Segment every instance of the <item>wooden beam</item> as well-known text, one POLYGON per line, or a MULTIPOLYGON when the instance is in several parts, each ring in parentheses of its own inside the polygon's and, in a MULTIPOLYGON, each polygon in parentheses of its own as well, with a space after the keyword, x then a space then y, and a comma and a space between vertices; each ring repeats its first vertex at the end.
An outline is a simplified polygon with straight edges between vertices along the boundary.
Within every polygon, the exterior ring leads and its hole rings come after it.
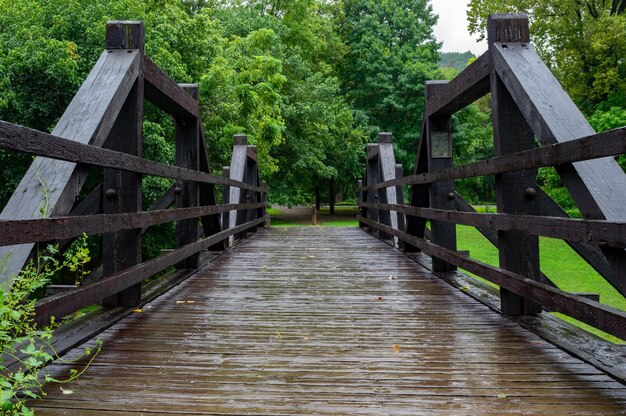
MULTIPOLYGON (((599 247, 581 242, 566 240, 565 242, 592 267, 611 284, 615 287, 619 286, 619 282, 611 266, 599 247)), ((547 216, 556 217, 571 218, 555 201, 539 187, 537 194, 537 202, 539 205, 539 214, 547 216)))
MULTIPOLYGON (((563 90, 555 78, 530 45, 516 41, 511 43, 501 42, 495 44, 492 51, 493 65, 536 135, 543 144, 561 143, 596 133, 570 98, 563 90)), ((612 221, 626 221, 626 175, 613 158, 608 157, 600 159, 565 165, 557 167, 557 172, 579 208, 586 218, 605 219, 612 221)), ((608 249, 603 250, 617 277, 619 291, 626 295, 626 253, 622 250, 608 249)))
MULTIPOLYGON (((200 123, 198 118, 176 119, 175 143, 176 147, 176 165, 180 167, 194 171, 199 171, 200 167, 200 123)), ((181 247, 196 242, 200 237, 197 217, 177 221, 175 235, 176 247, 181 247)), ((176 208, 184 208, 199 206, 199 190, 198 183, 193 181, 185 181, 177 180, 178 193, 176 191, 176 208)), ((175 266, 179 269, 194 269, 199 267, 199 253, 195 253, 175 266)), ((197 102, 199 101, 199 89, 198 84, 182 86, 182 89, 197 102)))
MULTIPOLYGON (((231 162, 229 171, 231 179, 241 182, 245 182, 247 162, 247 135, 243 134, 236 134, 233 138, 233 150, 231 158, 231 162)), ((246 192, 239 188, 230 187, 229 192, 229 201, 236 203, 246 203, 246 192)), ((246 217, 245 212, 239 211, 231 211, 229 215, 229 226, 233 227, 245 222, 246 217)))
POLYGON ((395 204, 378 204, 358 203, 361 207, 386 210, 395 210, 406 215, 420 217, 431 220, 465 225, 483 229, 490 229, 496 231, 515 231, 522 230, 531 235, 542 236, 580 243, 600 245, 609 245, 622 248, 626 248, 626 222, 618 223, 613 223, 602 220, 589 220, 516 214, 485 214, 474 212, 461 212, 453 210, 426 208, 395 204))
MULTIPOLYGON (((490 83, 494 140, 494 153, 497 157, 535 148, 535 139, 533 132, 495 69, 493 58, 490 63, 490 83)), ((541 277, 539 258, 539 241, 537 236, 528 234, 523 228, 498 231, 499 259, 500 268, 505 269, 533 280, 540 281, 541 277)), ((537 169, 513 172, 506 172, 496 176, 496 199, 498 212, 508 214, 537 214, 537 205, 535 199, 537 169)), ((515 39, 520 42, 529 42, 528 19, 521 16, 503 15, 505 16, 489 16, 488 21, 488 41, 491 52, 496 42, 505 42, 515 39)), ((541 306, 501 286, 500 293, 502 312, 508 315, 522 315, 540 313, 541 306)))
MULTIPOLYGON (((143 68, 141 68, 138 76, 104 144, 107 149, 113 150, 140 157, 142 156, 143 116, 143 68)), ((141 175, 116 169, 104 169, 102 208, 104 214, 134 213, 142 211, 141 175)), ((133 229, 104 233, 102 237, 102 264, 103 276, 113 275, 141 262, 141 227, 133 229)), ((145 34, 143 22, 108 22, 107 27, 107 49, 127 49, 131 46, 143 56, 144 52, 145 34)), ((102 301, 105 306, 137 306, 141 301, 141 285, 136 284, 102 301)))
POLYGON ((460 268, 464 269, 523 297, 528 298, 544 306, 549 310, 562 313, 623 339, 626 339, 626 312, 593 301, 580 296, 574 295, 506 270, 467 257, 462 254, 434 244, 362 217, 358 216, 358 220, 366 223, 372 227, 394 235, 408 243, 420 248, 425 254, 438 257, 460 268))
MULTIPOLYGON (((426 120, 423 120, 421 138, 416 151, 416 161, 414 171, 414 176, 428 172, 428 152, 426 128, 426 120)), ((425 184, 414 184, 411 188, 409 199, 409 205, 419 207, 429 207, 429 187, 425 184)), ((418 238, 424 238, 426 229, 426 222, 424 219, 415 217, 408 217, 406 229, 407 233, 418 238)), ((405 252, 415 252, 420 251, 418 247, 412 246, 405 241, 403 248, 405 252)), ((404 184, 398 184, 395 186, 400 186, 404 184)))
MULTIPOLYGON (((216 233, 222 231, 222 224, 221 215, 212 215, 203 217, 200 220, 204 232, 204 236, 207 237, 216 233)), ((200 200, 200 205, 204 206, 217 204, 217 198, 215 186, 212 184, 199 184, 200 200)), ((202 123, 200 123, 200 171, 211 174, 211 168, 209 160, 205 135, 202 123)), ((225 249, 224 242, 220 242, 218 245, 209 248, 210 251, 220 251, 225 249)))
POLYGON ((36 306, 36 316, 35 321, 40 324, 48 322, 51 317, 60 318, 82 308, 96 303, 105 298, 141 282, 145 279, 158 273, 201 251, 234 234, 267 220, 267 218, 261 218, 249 223, 244 224, 223 231, 212 236, 195 242, 162 255, 156 258, 132 267, 114 275, 106 277, 92 284, 78 287, 73 291, 60 294, 40 300, 36 306))
MULTIPOLYGON (((393 141, 392 133, 386 132, 381 132, 378 136, 378 157, 381 181, 391 180, 396 178, 396 168, 395 157, 392 143, 393 141)), ((389 187, 379 191, 379 202, 384 203, 399 203, 398 199, 397 188, 393 187, 389 187)), ((398 218, 398 213, 394 211, 381 211, 381 218, 389 221, 387 224, 398 230, 400 222, 398 218)), ((399 248, 399 240, 392 236, 395 248, 399 248)))
POLYGON ((557 166, 626 153, 626 127, 624 127, 588 136, 578 139, 531 149, 497 157, 487 160, 442 170, 438 172, 410 175, 363 188, 363 190, 373 190, 391 186, 412 185, 432 183, 436 181, 461 179, 478 176, 494 175, 507 172, 512 172, 551 166, 557 166))
MULTIPOLYGON (((76 144, 88 143, 94 146, 101 146, 108 135, 119 113, 139 74, 141 61, 140 52, 136 50, 112 50, 104 51, 53 130, 52 135, 76 144)), ((70 211, 85 180, 88 172, 74 164, 48 158, 47 152, 41 152, 33 162, 0 215, 0 219, 18 219, 41 218, 41 209, 44 205, 48 207, 47 216, 65 215, 70 211)), ((4 275, 0 280, 0 286, 6 290, 11 285, 10 276, 15 275, 22 269, 30 255, 33 245, 27 244, 19 247, 7 247, 0 249, 0 258, 12 253, 4 275)), ((20 138, 23 142, 29 138, 20 138)))
MULTIPOLYGON (((429 116, 426 120, 426 127, 428 172, 432 173, 453 167, 452 148, 452 129, 451 118, 448 114, 439 116, 429 116)), ((430 207, 442 209, 454 209, 454 199, 450 197, 454 194, 454 185, 452 181, 440 181, 431 183, 428 188, 430 207)), ((431 222, 431 237, 434 244, 446 247, 452 250, 456 250, 456 228, 455 224, 436 220, 431 222)), ((433 98, 439 96, 447 87, 448 81, 427 81, 425 85, 425 98, 427 103, 433 98)), ((438 258, 432 257, 433 272, 446 272, 455 270, 454 266, 438 258)))
POLYGON ((206 173, 163 164, 131 155, 98 147, 78 143, 42 132, 2 121, 0 121, 0 148, 15 150, 37 155, 47 154, 51 158, 107 168, 111 168, 148 175, 160 176, 175 179, 232 186, 259 192, 267 191, 266 189, 249 185, 242 182, 206 173))
POLYGON ((7 245, 22 244, 32 242, 43 242, 58 239, 67 239, 80 236, 83 232, 89 235, 142 228, 174 221, 196 218, 203 216, 215 215, 235 209, 259 209, 264 207, 261 202, 252 204, 226 204, 185 208, 150 210, 141 212, 94 215, 69 216, 30 220, 0 220, 0 245, 7 245))
POLYGON ((437 95, 432 97, 426 104, 425 113, 426 117, 433 116, 449 116, 462 109, 485 95, 489 93, 489 54, 487 51, 477 59, 445 86, 438 91, 437 95))
POLYGON ((191 97, 173 80, 166 74, 148 57, 144 55, 145 75, 145 98, 152 103, 176 119, 198 118, 200 114, 199 103, 191 97))

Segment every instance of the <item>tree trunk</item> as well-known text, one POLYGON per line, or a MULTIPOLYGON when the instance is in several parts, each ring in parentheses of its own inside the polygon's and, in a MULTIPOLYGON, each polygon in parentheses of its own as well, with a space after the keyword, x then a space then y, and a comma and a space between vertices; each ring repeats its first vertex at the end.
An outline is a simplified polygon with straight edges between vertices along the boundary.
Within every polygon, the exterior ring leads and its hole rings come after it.
POLYGON ((321 206, 321 196, 320 192, 319 187, 316 186, 314 191, 315 199, 315 204, 317 211, 319 211, 321 206))

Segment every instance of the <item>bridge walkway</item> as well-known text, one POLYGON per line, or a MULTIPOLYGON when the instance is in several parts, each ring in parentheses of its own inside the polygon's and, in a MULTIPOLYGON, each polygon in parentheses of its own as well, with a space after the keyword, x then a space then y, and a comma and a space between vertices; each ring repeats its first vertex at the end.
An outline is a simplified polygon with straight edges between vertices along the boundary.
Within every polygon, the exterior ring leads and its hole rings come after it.
MULTIPOLYGON (((59 387, 54 385, 44 400, 35 403, 40 415, 146 415, 305 414, 309 415, 370 414, 412 415, 461 414, 626 414, 626 387, 508 320, 438 278, 411 259, 356 228, 283 227, 264 229, 199 269, 192 277, 101 334, 104 349, 79 379, 59 387)), ((61 378, 80 365, 54 364, 53 372, 61 378)))

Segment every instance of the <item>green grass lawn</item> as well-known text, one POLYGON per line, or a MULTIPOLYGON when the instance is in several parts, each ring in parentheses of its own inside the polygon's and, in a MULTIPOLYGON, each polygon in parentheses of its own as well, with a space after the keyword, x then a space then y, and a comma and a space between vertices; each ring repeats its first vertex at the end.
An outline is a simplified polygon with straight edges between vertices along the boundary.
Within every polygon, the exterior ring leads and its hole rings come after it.
MULTIPOLYGON (((620 294, 583 260, 563 241, 549 238, 540 237, 540 255, 541 269, 560 289, 571 292, 591 292, 600 294, 600 302, 622 310, 626 310, 626 299, 620 294)), ((498 252, 492 244, 473 227, 463 226, 457 226, 458 250, 469 250, 471 257, 492 265, 498 265, 498 252)), ((625 342, 561 314, 554 314, 559 317, 613 342, 623 343, 625 342)))
MULTIPOLYGON (((540 237, 541 270, 563 290, 570 292, 585 292, 598 293, 600 297, 600 302, 622 310, 626 310, 626 299, 620 294, 571 249, 567 244, 560 240, 540 237)), ((457 230, 457 244, 459 250, 469 250, 471 257, 486 263, 497 266, 499 262, 497 249, 473 227, 458 225, 457 230)), ((339 227, 357 227, 358 223, 355 218, 358 209, 353 206, 336 206, 336 214, 331 216, 328 212, 328 207, 322 207, 317 216, 318 226, 339 227)), ((290 217, 279 209, 269 208, 269 214, 278 218, 272 218, 271 226, 311 226, 310 211, 305 211, 299 216, 290 217)), ((565 320, 613 342, 621 343, 625 342, 561 314, 553 314, 565 320)), ((497 287, 491 283, 477 277, 472 276, 492 286, 497 287)), ((490 207, 481 207, 480 211, 490 211, 490 207)))

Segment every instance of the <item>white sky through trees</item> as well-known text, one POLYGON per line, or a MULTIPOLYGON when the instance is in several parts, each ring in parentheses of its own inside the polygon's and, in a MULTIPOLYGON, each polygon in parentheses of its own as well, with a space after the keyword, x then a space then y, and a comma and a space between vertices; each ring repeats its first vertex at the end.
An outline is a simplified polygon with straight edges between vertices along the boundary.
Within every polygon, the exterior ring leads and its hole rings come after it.
POLYGON ((476 42, 476 35, 470 37, 467 27, 467 22, 466 11, 469 0, 431 0, 434 13, 439 15, 439 20, 433 31, 438 41, 443 43, 442 52, 465 52, 469 50, 478 56, 488 49, 485 41, 476 42))

